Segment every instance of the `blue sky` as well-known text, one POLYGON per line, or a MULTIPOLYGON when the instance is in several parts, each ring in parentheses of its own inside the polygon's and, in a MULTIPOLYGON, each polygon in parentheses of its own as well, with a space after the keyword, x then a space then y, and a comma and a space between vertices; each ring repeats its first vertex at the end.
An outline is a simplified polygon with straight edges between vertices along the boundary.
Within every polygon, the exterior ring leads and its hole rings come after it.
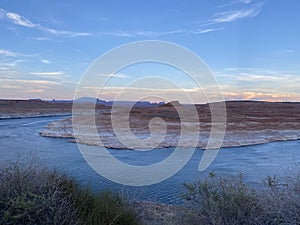
MULTIPOLYGON (((113 1, 92 0, 88 1, 30 0, 23 1, 9 0, 1 0, 0 8, 0 98, 17 98, 72 99, 77 85, 88 66, 97 58, 111 49, 130 42, 146 40, 160 40, 173 42, 191 50, 200 56, 213 71, 226 99, 248 99, 278 101, 300 101, 300 13, 300 2, 295 0, 197 0, 181 1, 177 0, 147 1, 113 1)), ((198 89, 181 72, 165 66, 146 64, 136 65, 121 71, 110 80, 106 90, 101 97, 112 101, 121 88, 135 79, 149 74, 169 79, 194 95, 198 96, 198 89)), ((176 98, 176 91, 165 87, 163 91, 167 94, 172 92, 172 98, 176 98)), ((133 100, 139 91, 134 90, 126 97, 133 100)), ((91 86, 90 91, 96 91, 91 86)))

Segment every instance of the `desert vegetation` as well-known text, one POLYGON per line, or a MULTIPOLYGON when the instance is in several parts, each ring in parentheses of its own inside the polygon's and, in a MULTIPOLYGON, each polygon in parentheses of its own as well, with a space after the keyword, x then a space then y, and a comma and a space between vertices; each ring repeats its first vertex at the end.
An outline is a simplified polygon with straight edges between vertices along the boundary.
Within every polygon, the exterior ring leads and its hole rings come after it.
POLYGON ((23 225, 36 224, 79 225, 83 224, 108 225, 131 225, 138 224, 135 214, 119 195, 108 192, 95 193, 88 189, 79 185, 72 179, 55 171, 31 166, 26 167, 16 164, 0 171, 0 225, 23 225))
POLYGON ((272 224, 300 224, 300 176, 289 178, 282 180, 275 177, 270 177, 266 178, 266 187, 258 190, 252 188, 245 184, 242 175, 235 178, 226 178, 217 176, 212 172, 208 177, 193 183, 188 183, 184 184, 186 188, 186 192, 183 197, 187 200, 193 210, 189 215, 185 217, 185 224, 189 224, 193 225, 200 224, 230 225, 239 224, 251 224, 255 225, 272 224))
POLYGON ((249 224, 257 225, 268 224, 300 224, 300 175, 279 180, 276 176, 266 178, 264 186, 256 189, 245 183, 241 174, 237 177, 222 177, 212 173, 207 177, 195 182, 184 184, 185 190, 183 197, 186 201, 186 205, 178 206, 171 206, 155 203, 132 203, 125 201, 123 197, 117 194, 106 191, 100 193, 96 193, 85 187, 81 186, 73 179, 56 171, 33 166, 22 166, 15 164, 0 170, 0 225, 55 224, 70 224, 105 225, 164 224, 186 224, 193 225, 210 224, 214 225, 249 224))

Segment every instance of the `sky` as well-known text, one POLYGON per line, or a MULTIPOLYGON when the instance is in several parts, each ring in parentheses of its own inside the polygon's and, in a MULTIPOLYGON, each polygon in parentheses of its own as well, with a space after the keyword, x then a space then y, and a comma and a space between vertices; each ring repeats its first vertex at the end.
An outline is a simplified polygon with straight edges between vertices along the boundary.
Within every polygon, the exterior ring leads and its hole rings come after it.
MULTIPOLYGON (((132 42, 148 40, 160 40, 174 43, 189 49, 200 57, 214 73, 217 82, 226 100, 300 101, 300 13, 300 1, 296 0, 201 0, 121 1, 88 0, 84 1, 58 0, 28 0, 24 1, 10 0, 1 0, 0 5, 0 99, 26 99, 31 98, 54 99, 72 99, 82 77, 93 62, 102 55, 114 48, 132 42)), ((148 82, 148 87, 141 86, 127 89, 126 95, 122 95, 122 100, 134 100, 143 98, 142 93, 149 101, 153 95, 168 99, 181 100, 182 91, 189 94, 197 102, 202 102, 201 91, 189 77, 181 71, 167 65, 145 62, 122 69, 114 74, 106 74, 110 79, 100 93, 97 84, 86 88, 85 96, 94 96, 96 92, 101 99, 114 100, 125 87, 137 80, 149 76, 162 77, 173 84, 161 84, 148 82), (179 85, 179 89, 173 88, 179 85)))

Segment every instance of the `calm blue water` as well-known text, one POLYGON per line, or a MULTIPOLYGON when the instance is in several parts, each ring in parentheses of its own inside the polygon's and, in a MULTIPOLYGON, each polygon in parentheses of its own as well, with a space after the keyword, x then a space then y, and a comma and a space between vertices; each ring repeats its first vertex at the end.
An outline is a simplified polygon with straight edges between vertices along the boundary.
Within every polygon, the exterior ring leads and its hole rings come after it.
MULTIPOLYGON (((205 172, 199 172, 198 167, 203 151, 197 150, 190 161, 182 170, 172 177, 161 183, 144 187, 129 187, 116 184, 102 177, 91 169, 82 157, 76 144, 69 143, 67 139, 49 138, 41 137, 38 133, 48 123, 55 120, 61 119, 62 117, 47 117, 43 118, 32 118, 0 120, 0 167, 19 160, 21 162, 27 162, 32 159, 42 165, 59 170, 77 179, 80 183, 89 185, 95 190, 112 189, 116 191, 121 191, 131 199, 155 201, 165 203, 176 204, 181 202, 180 195, 184 189, 182 184, 205 176, 210 172, 227 175, 237 175, 243 172, 246 182, 256 186, 263 186, 263 181, 267 175, 271 175, 286 176, 299 170, 300 166, 300 141, 275 142, 266 144, 253 146, 222 149, 213 163, 205 172)), ((110 150, 113 155, 126 162, 137 165, 145 165, 157 162, 167 157, 174 150, 170 149, 159 149, 146 152, 123 150, 110 150)))

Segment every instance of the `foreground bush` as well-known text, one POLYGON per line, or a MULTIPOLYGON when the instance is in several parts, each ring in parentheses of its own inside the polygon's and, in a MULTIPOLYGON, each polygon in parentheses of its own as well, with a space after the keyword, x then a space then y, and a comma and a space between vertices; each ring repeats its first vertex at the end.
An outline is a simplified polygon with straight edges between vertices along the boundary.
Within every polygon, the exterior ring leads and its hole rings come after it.
POLYGON ((11 167, 0 171, 0 225, 17 225, 38 224, 43 225, 52 224, 66 225, 87 224, 104 225, 108 224, 113 225, 125 225, 138 224, 134 213, 127 207, 119 196, 108 192, 104 192, 99 194, 94 193, 88 189, 80 187, 74 180, 67 177, 56 172, 32 167, 22 167, 15 165, 11 167))
POLYGON ((208 178, 199 181, 194 183, 184 184, 186 190, 184 197, 192 206, 193 212, 185 223, 188 224, 206 224, 223 225, 246 224, 260 225, 267 224, 300 224, 300 177, 291 179, 284 183, 280 183, 275 177, 267 179, 268 186, 266 190, 257 191, 247 186, 243 181, 243 177, 226 179, 211 173, 208 178))

